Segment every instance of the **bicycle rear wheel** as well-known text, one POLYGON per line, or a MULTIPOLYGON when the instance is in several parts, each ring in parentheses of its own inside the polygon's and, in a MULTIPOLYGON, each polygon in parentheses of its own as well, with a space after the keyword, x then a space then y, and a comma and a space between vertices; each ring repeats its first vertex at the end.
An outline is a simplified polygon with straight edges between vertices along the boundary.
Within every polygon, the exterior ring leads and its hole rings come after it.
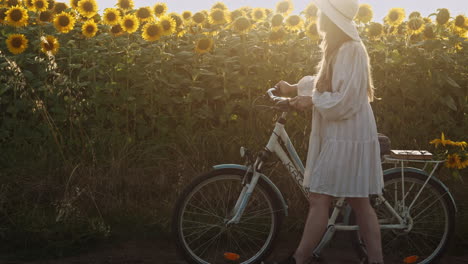
MULTIPOLYGON (((432 263, 442 256, 453 234, 455 222, 455 209, 446 190, 434 180, 429 180, 411 209, 407 218, 403 217, 404 213, 408 208, 427 180, 427 176, 412 172, 406 172, 403 183, 400 173, 395 173, 385 176, 384 183, 384 197, 398 213, 402 218, 407 220, 409 224, 408 230, 394 229, 381 229, 382 246, 385 263, 403 263, 405 259, 413 261, 407 263, 419 263, 421 264, 432 263)), ((370 198, 381 224, 399 224, 397 220, 383 203, 377 203, 375 198, 370 198)), ((357 239, 356 246, 361 256, 366 256, 367 252, 364 244, 358 232, 355 233, 357 239)))
POLYGON ((275 195, 267 184, 263 181, 259 180, 241 219, 238 224, 226 225, 227 220, 232 217, 232 210, 243 188, 241 182, 246 171, 233 169, 226 169, 213 171, 199 177, 182 192, 174 210, 172 223, 174 236, 178 249, 189 263, 225 263, 225 253, 233 253, 240 258, 234 263, 256 263, 268 255, 273 245, 274 240, 280 228, 282 217, 282 209, 275 195))

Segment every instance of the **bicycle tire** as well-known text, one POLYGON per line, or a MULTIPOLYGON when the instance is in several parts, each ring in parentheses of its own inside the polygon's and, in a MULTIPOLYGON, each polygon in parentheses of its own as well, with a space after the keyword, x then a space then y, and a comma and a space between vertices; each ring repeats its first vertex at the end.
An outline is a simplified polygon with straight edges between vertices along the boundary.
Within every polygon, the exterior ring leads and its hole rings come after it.
MULTIPOLYGON (((436 244, 431 246, 430 238, 435 236, 432 234, 422 234, 421 231, 427 229, 424 224, 436 223, 439 221, 422 222, 413 220, 413 228, 407 233, 396 230, 381 230, 382 238, 382 246, 385 263, 402 263, 406 257, 417 256, 417 261, 412 263, 424 264, 433 263, 439 260, 445 251, 453 235, 455 224, 455 208, 446 190, 438 183, 434 179, 430 179, 417 201, 422 204, 421 199, 427 193, 434 195, 434 200, 431 200, 431 210, 437 209, 444 214, 441 219, 443 219, 443 234, 441 234, 439 239, 432 239, 436 240, 436 244), (418 242, 432 248, 428 250, 430 254, 424 254, 418 246, 418 242), (398 249, 389 246, 389 242, 396 245, 400 244, 398 249), (394 241, 388 241, 391 237, 394 241), (416 237, 413 240, 412 236, 416 237)), ((384 198, 392 204, 394 196, 389 193, 396 191, 391 186, 402 182, 400 172, 387 175, 384 178, 384 198)), ((422 185, 426 181, 428 176, 414 172, 405 172, 405 190, 409 190, 412 184, 422 185)), ((354 231, 352 235, 354 239, 354 247, 357 251, 359 257, 362 259, 367 259, 367 251, 358 231, 354 231)), ((371 201, 378 216, 388 210, 382 204, 376 206, 371 197, 371 201)), ((412 214, 412 217, 417 218, 425 212, 421 210, 416 215, 412 214)), ((410 192, 416 193, 420 188, 410 192)), ((354 216, 350 218, 356 222, 354 216)), ((440 231, 439 228, 433 231, 440 231)))
MULTIPOLYGON (((262 203, 259 199, 263 198, 268 206, 265 210, 265 214, 271 217, 270 221, 271 225, 268 229, 268 234, 264 242, 257 251, 253 248, 251 255, 246 253, 236 241, 229 242, 229 235, 219 235, 221 228, 215 235, 225 240, 219 251, 217 246, 214 250, 213 257, 206 256, 205 252, 201 252, 196 250, 195 246, 190 247, 187 235, 189 234, 184 234, 184 217, 189 211, 186 206, 197 193, 208 194, 210 183, 217 182, 226 183, 230 181, 239 185, 233 188, 242 189, 241 181, 245 174, 245 170, 235 169, 223 169, 219 170, 214 170, 199 176, 183 190, 176 203, 174 208, 172 220, 172 232, 176 247, 179 252, 188 263, 225 263, 223 257, 225 252, 239 253, 240 259, 234 263, 241 263, 245 264, 258 263, 270 254, 281 226, 283 215, 283 209, 276 195, 268 184, 260 178, 238 226, 234 225, 231 227, 240 229, 241 224, 251 225, 252 217, 246 218, 249 213, 249 206, 262 203), (247 222, 242 221, 247 218, 247 222)), ((221 202, 219 200, 215 203, 226 205, 231 208, 239 196, 239 192, 229 192, 224 196, 225 200, 221 202)), ((212 212, 219 212, 219 208, 210 207, 197 217, 197 221, 203 221, 208 211, 212 212)), ((193 228, 198 232, 205 232, 197 230, 198 226, 192 227, 185 223, 185 228, 193 228)), ((197 242, 198 247, 208 242, 202 240, 197 242)), ((237 231, 231 230, 233 234, 240 234, 244 231, 237 231)), ((228 210, 221 210, 221 214, 226 214, 228 210)), ((206 219, 206 225, 214 225, 206 219)), ((205 200, 205 205, 209 206, 209 201, 205 200)), ((250 245, 246 241, 250 239, 247 237, 245 244, 250 245)), ((222 216, 225 221, 226 216, 222 216)), ((257 231, 262 229, 254 229, 257 231)))

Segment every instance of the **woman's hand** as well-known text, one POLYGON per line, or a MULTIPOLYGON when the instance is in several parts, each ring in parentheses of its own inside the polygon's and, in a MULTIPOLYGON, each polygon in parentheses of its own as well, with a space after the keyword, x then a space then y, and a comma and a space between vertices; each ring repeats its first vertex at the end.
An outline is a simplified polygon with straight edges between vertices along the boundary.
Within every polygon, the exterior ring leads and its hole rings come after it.
POLYGON ((275 86, 276 87, 278 87, 280 92, 282 95, 286 94, 291 93, 297 90, 297 85, 292 85, 287 82, 282 80, 283 81, 278 82, 275 86))
POLYGON ((313 104, 312 99, 312 97, 308 96, 296 96, 290 100, 290 105, 295 108, 299 110, 304 111, 308 109, 312 108, 313 104))

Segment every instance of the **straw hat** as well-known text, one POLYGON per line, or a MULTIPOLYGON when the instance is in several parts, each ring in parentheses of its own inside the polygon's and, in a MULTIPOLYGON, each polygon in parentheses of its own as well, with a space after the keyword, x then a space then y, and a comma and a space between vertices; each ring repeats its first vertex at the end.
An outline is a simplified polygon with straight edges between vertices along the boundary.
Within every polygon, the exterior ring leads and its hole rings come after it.
POLYGON ((322 12, 342 30, 354 40, 360 41, 360 37, 355 24, 353 20, 357 13, 359 9, 359 5, 358 0, 312 0, 317 7, 322 12))

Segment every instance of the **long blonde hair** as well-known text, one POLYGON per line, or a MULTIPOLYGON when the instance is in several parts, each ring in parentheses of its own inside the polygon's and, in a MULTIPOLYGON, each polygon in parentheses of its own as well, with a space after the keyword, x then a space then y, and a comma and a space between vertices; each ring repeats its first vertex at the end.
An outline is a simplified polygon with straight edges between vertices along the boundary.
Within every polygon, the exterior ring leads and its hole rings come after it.
MULTIPOLYGON (((321 60, 317 67, 318 70, 315 88, 320 92, 332 91, 332 83, 333 65, 335 61, 337 52, 341 45, 348 41, 352 41, 352 39, 330 20, 326 15, 319 11, 319 17, 318 28, 319 32, 322 37, 321 47, 323 55, 321 60)), ((373 101, 374 97, 374 87, 372 77, 369 57, 364 46, 365 53, 367 58, 368 84, 367 92, 369 101, 373 101)))

